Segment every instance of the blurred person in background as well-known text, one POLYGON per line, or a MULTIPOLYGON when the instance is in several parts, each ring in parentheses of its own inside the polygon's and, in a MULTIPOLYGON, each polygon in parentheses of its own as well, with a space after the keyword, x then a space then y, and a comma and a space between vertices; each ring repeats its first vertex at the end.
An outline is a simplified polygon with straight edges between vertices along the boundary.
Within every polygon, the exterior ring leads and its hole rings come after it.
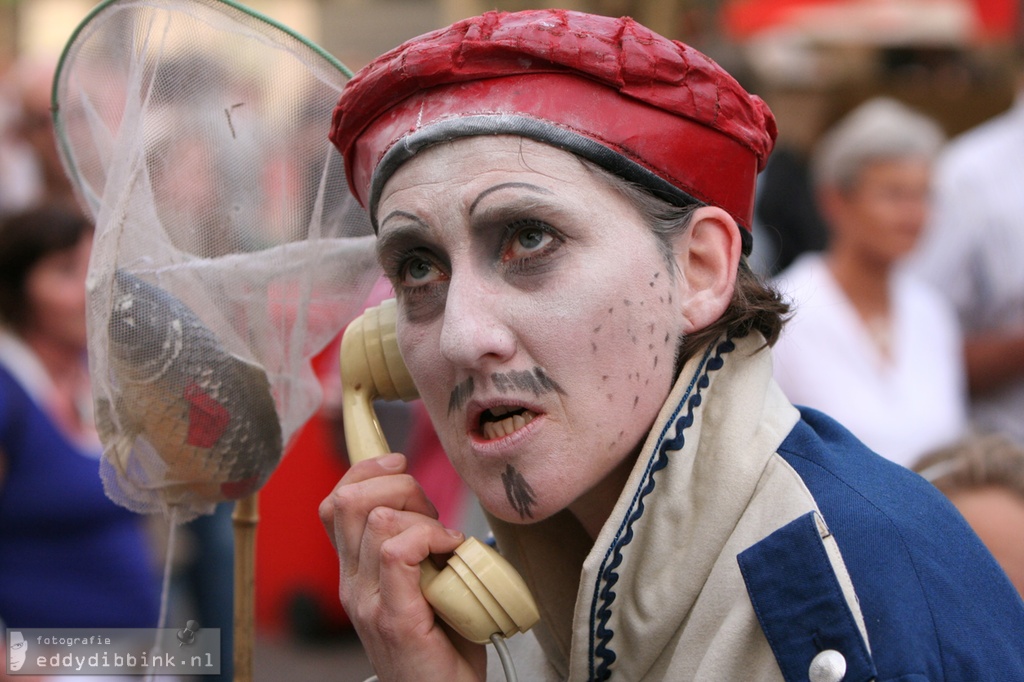
POLYGON ((65 203, 69 209, 78 210, 72 185, 65 173, 58 152, 51 110, 51 89, 56 68, 56 60, 51 57, 29 56, 17 60, 6 74, 5 85, 7 117, 7 134, 3 145, 7 162, 3 167, 6 176, 0 183, 0 209, 7 207, 7 212, 25 209, 41 203, 57 201, 65 203))
POLYGON ((970 416, 974 429, 1004 433, 1020 444, 1024 442, 1024 255, 1024 46, 1017 46, 1017 96, 1010 110, 953 139, 937 161, 929 231, 911 262, 915 270, 931 281, 957 310, 964 336, 964 354, 971 400, 970 416))
POLYGON ((100 443, 92 420, 90 383, 86 365, 86 276, 94 229, 76 208, 54 203, 9 216, 0 223, 0 491, 0 620, 9 628, 56 627, 155 627, 158 619, 159 581, 142 518, 113 503, 105 494, 99 473, 100 443))
POLYGON ((22 135, 22 105, 12 65, 2 65, 0 69, 0 216, 22 210, 35 201, 38 193, 37 166, 34 154, 22 135))
POLYGON ((925 225, 933 160, 945 140, 939 124, 891 98, 876 98, 861 104, 832 127, 817 144, 812 163, 818 198, 831 233, 829 246, 822 254, 805 253, 777 277, 779 287, 791 301, 795 311, 775 348, 775 377, 791 401, 829 413, 879 454, 907 467, 928 450, 959 438, 966 426, 966 397, 959 331, 954 312, 940 295, 902 268, 902 261, 915 247, 925 225))
POLYGON ((763 174, 759 179, 755 212, 755 227, 766 243, 755 248, 755 256, 763 254, 761 260, 751 264, 760 275, 771 276, 783 270, 805 252, 820 252, 826 247, 828 231, 817 207, 810 175, 810 162, 799 149, 789 146, 774 150, 763 174))
POLYGON ((951 445, 928 453, 915 464, 914 469, 932 483, 950 499, 992 553, 1020 594, 1024 598, 1024 448, 1001 434, 979 434, 969 436, 951 445))
POLYGON ((810 153, 828 119, 832 106, 830 98, 824 92, 778 88, 765 96, 779 122, 779 138, 764 170, 758 178, 754 217, 754 232, 756 236, 750 265, 759 275, 772 276, 782 271, 804 252, 820 252, 827 246, 828 230, 819 210, 811 176, 810 153))

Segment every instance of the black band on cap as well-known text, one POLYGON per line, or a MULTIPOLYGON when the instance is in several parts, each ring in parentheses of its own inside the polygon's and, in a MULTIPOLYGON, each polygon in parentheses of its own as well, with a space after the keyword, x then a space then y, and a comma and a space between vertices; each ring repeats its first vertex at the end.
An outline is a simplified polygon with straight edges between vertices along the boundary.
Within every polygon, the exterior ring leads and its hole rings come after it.
MULTIPOLYGON (((374 231, 378 233, 377 210, 383 186, 397 168, 417 153, 430 146, 460 138, 485 135, 510 135, 528 138, 577 155, 594 163, 620 178, 643 187, 656 196, 678 207, 707 205, 632 160, 593 140, 545 121, 520 115, 504 114, 486 114, 454 118, 437 122, 403 137, 386 152, 374 171, 369 198, 369 212, 374 231)), ((743 253, 749 255, 752 247, 752 237, 750 230, 740 228, 743 253)))

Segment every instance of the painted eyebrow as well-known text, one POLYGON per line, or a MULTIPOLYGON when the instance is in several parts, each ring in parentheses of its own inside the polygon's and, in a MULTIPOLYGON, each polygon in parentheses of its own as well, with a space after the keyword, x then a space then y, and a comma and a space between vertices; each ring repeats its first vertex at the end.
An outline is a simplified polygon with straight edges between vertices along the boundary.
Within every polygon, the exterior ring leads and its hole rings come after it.
POLYGON ((393 218, 404 218, 416 223, 421 227, 426 227, 426 224, 416 215, 406 211, 399 210, 395 210, 391 212, 380 221, 378 229, 383 228, 386 223, 393 218))
MULTIPOLYGON (((417 239, 424 239, 430 228, 421 218, 410 212, 402 210, 394 210, 381 220, 379 226, 380 233, 390 220, 399 218, 409 220, 413 225, 399 228, 378 236, 376 251, 379 259, 383 254, 396 249, 401 249, 404 244, 417 239)), ((474 200, 469 208, 469 214, 473 214, 483 199, 495 192, 506 189, 523 189, 550 196, 554 196, 554 192, 544 187, 524 182, 507 182, 490 187, 482 191, 474 200)))
POLYGON ((429 231, 428 225, 416 215, 405 211, 395 210, 388 214, 380 223, 380 230, 382 231, 387 222, 393 219, 402 218, 410 221, 413 225, 400 227, 385 234, 378 235, 376 249, 379 260, 382 255, 395 250, 403 250, 403 245, 418 239, 423 239, 429 231))
POLYGON ((525 189, 540 193, 547 195, 553 195, 554 193, 547 189, 547 188, 523 182, 510 182, 499 184, 488 188, 482 191, 471 204, 469 208, 469 214, 472 215, 482 200, 494 192, 506 189, 525 189))

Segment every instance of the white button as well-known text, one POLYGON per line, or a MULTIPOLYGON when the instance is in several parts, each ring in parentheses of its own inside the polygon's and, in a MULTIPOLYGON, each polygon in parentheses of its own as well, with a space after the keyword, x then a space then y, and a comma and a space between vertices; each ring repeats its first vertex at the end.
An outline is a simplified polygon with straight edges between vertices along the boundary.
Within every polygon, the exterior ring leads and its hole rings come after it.
POLYGON ((845 657, 840 652, 833 650, 823 650, 816 655, 809 666, 809 682, 840 682, 844 679, 847 668, 845 657))

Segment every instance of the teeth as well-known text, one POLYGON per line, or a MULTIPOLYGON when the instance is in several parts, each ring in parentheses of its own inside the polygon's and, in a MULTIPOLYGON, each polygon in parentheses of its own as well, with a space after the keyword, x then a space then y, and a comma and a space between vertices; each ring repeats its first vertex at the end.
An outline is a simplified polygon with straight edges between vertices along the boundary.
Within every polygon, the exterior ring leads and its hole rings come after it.
MULTIPOLYGON (((481 430, 484 437, 489 440, 495 440, 506 436, 524 427, 534 419, 535 414, 528 410, 499 421, 492 421, 484 423, 481 430)), ((491 410, 491 413, 497 416, 510 412, 507 408, 496 408, 491 410)))

